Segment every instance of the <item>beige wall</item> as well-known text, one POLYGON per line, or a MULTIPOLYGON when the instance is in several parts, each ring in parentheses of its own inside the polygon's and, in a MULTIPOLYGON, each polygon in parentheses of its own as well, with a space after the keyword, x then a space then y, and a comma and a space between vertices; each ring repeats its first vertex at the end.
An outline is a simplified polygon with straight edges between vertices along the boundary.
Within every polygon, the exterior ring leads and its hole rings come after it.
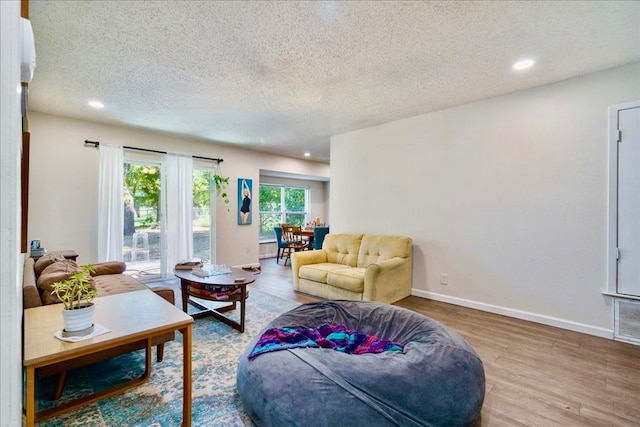
POLYGON ((424 296, 604 336, 612 336, 613 318, 611 299, 601 294, 606 289, 608 106, 640 99, 640 63, 578 78, 332 137, 331 144, 331 231, 409 235, 414 239, 413 294, 424 296), (440 273, 449 274, 449 285, 440 285, 440 273))
POLYGON ((34 112, 29 115, 32 137, 29 212, 29 239, 40 239, 46 249, 74 249, 80 254, 79 263, 95 262, 97 254, 96 222, 98 181, 98 149, 83 146, 83 140, 99 141, 104 144, 133 146, 177 153, 223 158, 222 174, 230 177, 229 191, 232 207, 229 213, 219 203, 217 214, 217 262, 232 265, 241 265, 257 263, 259 258, 258 229, 255 207, 253 224, 249 226, 238 226, 236 214, 237 181, 239 177, 252 179, 255 187, 259 181, 259 170, 263 169, 301 175, 323 177, 329 177, 329 166, 321 163, 295 159, 235 148, 230 146, 132 128, 106 125, 34 112))

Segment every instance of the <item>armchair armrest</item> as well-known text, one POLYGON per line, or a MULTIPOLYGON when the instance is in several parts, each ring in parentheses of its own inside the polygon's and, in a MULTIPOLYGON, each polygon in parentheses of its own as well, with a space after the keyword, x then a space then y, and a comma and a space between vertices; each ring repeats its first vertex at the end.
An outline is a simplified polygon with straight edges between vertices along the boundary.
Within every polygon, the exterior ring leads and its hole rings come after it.
POLYGON ((377 301, 391 303, 410 295, 412 283, 412 262, 411 258, 403 258, 397 257, 367 266, 365 270, 363 301, 377 301))
POLYGON ((299 268, 305 265, 323 263, 327 262, 327 253, 323 250, 313 250, 311 251, 296 252, 292 254, 292 272, 295 285, 297 290, 299 282, 299 268))

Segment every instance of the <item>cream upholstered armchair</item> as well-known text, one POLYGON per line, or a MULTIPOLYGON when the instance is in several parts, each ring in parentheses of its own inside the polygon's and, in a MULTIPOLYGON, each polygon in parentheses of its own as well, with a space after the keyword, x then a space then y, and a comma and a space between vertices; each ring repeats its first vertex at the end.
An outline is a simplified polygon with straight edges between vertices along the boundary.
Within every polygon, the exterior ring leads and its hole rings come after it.
POLYGON ((327 234, 321 250, 293 253, 292 258, 292 270, 295 290, 328 299, 341 299, 386 302, 392 303, 410 295, 412 286, 412 239, 408 237, 352 234, 327 234))

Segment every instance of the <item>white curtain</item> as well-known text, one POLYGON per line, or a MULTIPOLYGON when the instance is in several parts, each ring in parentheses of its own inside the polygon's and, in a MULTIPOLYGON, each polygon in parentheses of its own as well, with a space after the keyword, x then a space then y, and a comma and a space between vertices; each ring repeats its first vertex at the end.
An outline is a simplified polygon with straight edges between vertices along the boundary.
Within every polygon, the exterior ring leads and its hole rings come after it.
POLYGON ((172 272, 175 264, 183 260, 187 260, 193 258, 193 206, 192 185, 193 161, 190 156, 173 154, 169 153, 167 157, 165 178, 166 188, 166 247, 167 261, 165 267, 165 275, 172 272))
POLYGON ((98 214, 98 250, 97 261, 122 261, 123 243, 123 218, 124 214, 123 193, 123 148, 99 144, 99 151, 100 155, 99 178, 98 214))

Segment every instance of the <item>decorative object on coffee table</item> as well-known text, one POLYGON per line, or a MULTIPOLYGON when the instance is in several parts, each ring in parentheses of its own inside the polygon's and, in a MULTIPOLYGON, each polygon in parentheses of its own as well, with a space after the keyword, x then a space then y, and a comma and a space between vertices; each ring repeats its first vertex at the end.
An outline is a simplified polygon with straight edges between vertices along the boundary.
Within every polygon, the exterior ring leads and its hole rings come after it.
POLYGON ((63 308, 62 312, 64 323, 64 333, 75 333, 76 335, 84 333, 91 333, 93 329, 93 319, 94 305, 92 301, 97 297, 97 292, 91 282, 91 273, 95 268, 91 265, 85 265, 80 267, 78 271, 72 274, 68 279, 56 282, 51 285, 52 289, 51 293, 57 297, 63 304, 63 308))
POLYGON ((329 426, 350 424, 384 426, 410 425, 439 426, 457 426, 470 425, 478 419, 484 399, 485 379, 483 364, 478 355, 461 336, 437 321, 403 308, 376 302, 350 301, 324 301, 300 306, 276 318, 259 333, 246 348, 239 360, 237 376, 237 388, 244 407, 256 425, 318 425, 329 426), (269 328, 304 327, 317 327, 325 323, 344 325, 350 330, 403 344, 405 350, 366 354, 350 354, 326 348, 296 348, 269 352, 248 358, 262 334, 269 328))

